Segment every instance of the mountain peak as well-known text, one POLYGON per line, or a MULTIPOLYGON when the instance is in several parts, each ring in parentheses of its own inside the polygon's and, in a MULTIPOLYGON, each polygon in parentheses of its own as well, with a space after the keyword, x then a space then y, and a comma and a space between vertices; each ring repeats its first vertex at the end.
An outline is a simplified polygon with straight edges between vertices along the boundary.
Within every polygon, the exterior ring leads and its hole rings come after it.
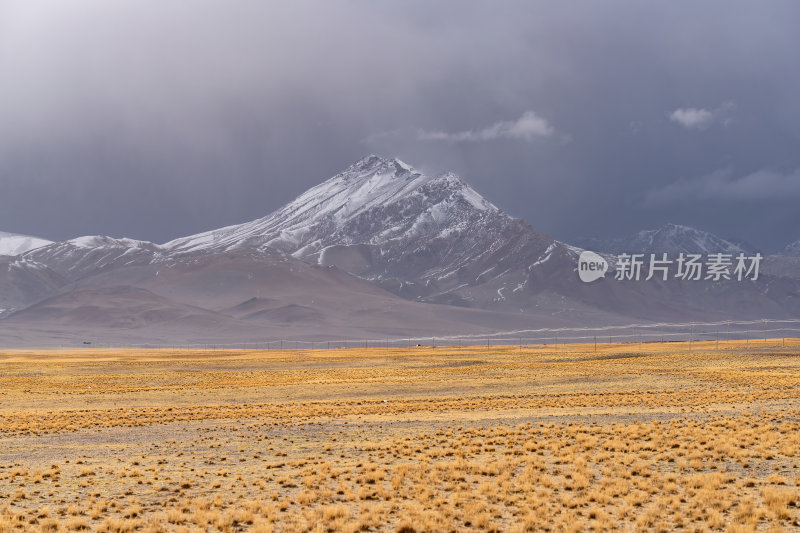
POLYGON ((661 230, 666 230, 693 231, 697 231, 696 229, 689 226, 669 222, 657 229, 661 230))
POLYGON ((411 166, 397 158, 384 158, 374 154, 370 154, 360 159, 351 165, 343 172, 340 175, 355 173, 380 173, 388 175, 401 175, 407 173, 419 173, 411 166))
POLYGON ((444 183, 445 187, 480 211, 485 211, 489 210, 496 211, 501 211, 496 206, 484 198, 478 193, 458 175, 450 171, 440 174, 429 183, 444 183))
POLYGON ((481 216, 489 212, 503 214, 453 173, 445 173, 433 178, 422 173, 397 158, 388 159, 373 154, 360 159, 335 176, 309 189, 283 207, 263 218, 250 222, 180 239, 165 244, 164 248, 186 252, 238 248, 244 246, 282 250, 302 257, 333 242, 363 243, 377 242, 388 235, 407 230, 416 232, 481 216))
POLYGON ((689 226, 672 223, 668 223, 654 229, 642 230, 631 236, 606 240, 594 238, 580 240, 577 244, 609 253, 696 253, 702 254, 715 253, 728 253, 733 254, 747 251, 745 246, 722 238, 712 233, 689 226))

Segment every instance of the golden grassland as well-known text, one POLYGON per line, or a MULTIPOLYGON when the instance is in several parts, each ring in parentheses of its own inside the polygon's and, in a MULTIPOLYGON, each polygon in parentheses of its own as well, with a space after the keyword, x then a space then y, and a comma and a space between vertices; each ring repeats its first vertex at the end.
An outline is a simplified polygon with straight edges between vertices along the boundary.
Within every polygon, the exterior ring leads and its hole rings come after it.
POLYGON ((0 352, 0 531, 402 531, 790 531, 800 527, 800 340, 752 342, 682 343, 576 345, 283 351, 94 350, 21 350, 0 352))

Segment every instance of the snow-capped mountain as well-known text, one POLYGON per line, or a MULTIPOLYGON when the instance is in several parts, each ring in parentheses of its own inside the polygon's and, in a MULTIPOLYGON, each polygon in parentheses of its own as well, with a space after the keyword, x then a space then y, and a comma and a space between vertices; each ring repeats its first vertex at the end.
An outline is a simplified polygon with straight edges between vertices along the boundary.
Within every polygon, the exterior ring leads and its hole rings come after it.
POLYGON ((0 255, 11 256, 15 256, 42 246, 52 244, 52 241, 27 235, 17 234, 4 232, 0 232, 0 255))
POLYGON ((800 257, 800 240, 792 243, 786 246, 782 252, 782 256, 783 255, 794 257, 800 257))
MULTIPOLYGON (((620 281, 609 275, 592 283, 582 283, 576 273, 580 249, 541 235, 524 221, 507 215, 451 172, 429 177, 399 160, 367 156, 264 218, 163 243, 95 236, 42 245, 13 257, 0 256, 0 342, 36 342, 43 337, 77 339, 88 331, 133 343, 152 339, 240 339, 336 337, 362 338, 596 324, 612 325, 639 320, 726 319, 736 317, 800 316, 800 258, 773 255, 765 259, 762 279, 746 283, 682 282, 678 280, 620 281)), ((595 240, 582 243, 584 248, 604 254, 613 267, 615 253, 737 253, 748 248, 690 227, 671 224, 611 242, 595 240)))
MULTIPOLYGON (((258 220, 172 241, 161 246, 173 258, 246 250, 280 252, 310 264, 333 265, 407 299, 521 314, 562 316, 577 323, 618 318, 622 316, 683 319, 691 308, 707 317, 705 309, 726 309, 731 296, 704 284, 689 286, 673 282, 632 285, 604 280, 591 285, 580 282, 575 272, 581 250, 539 234, 524 221, 511 217, 486 200, 453 173, 429 177, 399 160, 369 156, 348 167, 345 171, 311 189, 273 213, 258 220)), ((661 229, 638 234, 628 245, 638 250, 725 252, 742 249, 737 245, 685 226, 669 225, 661 229)), ((749 286, 740 295, 771 311, 778 307, 757 294, 759 289, 749 286)))
POLYGON ((120 239, 104 236, 85 236, 61 242, 48 244, 25 253, 23 258, 44 264, 68 280, 75 281, 91 274, 114 268, 136 264, 147 264, 162 256, 162 251, 159 246, 150 242, 124 238, 120 239))
POLYGON ((751 251, 748 246, 730 241, 717 236, 712 233, 687 226, 669 223, 657 229, 644 230, 630 236, 612 239, 605 239, 591 238, 578 241, 579 245, 585 248, 614 254, 629 253, 661 253, 676 254, 680 252, 698 254, 706 254, 721 253, 734 254, 751 251))
POLYGON ((549 247, 561 245, 536 232, 524 222, 502 212, 454 174, 427 176, 397 159, 385 159, 372 155, 358 161, 339 174, 302 194, 295 200, 266 217, 250 222, 175 240, 162 245, 170 254, 192 254, 241 249, 278 250, 307 262, 338 266, 363 278, 373 280, 403 296, 436 301, 449 300, 461 288, 478 285, 514 270, 523 271, 547 255, 549 247))
POLYGON ((16 309, 24 307, 61 289, 68 284, 67 280, 50 269, 44 264, 17 256, 0 256, 0 317, 7 315, 16 309))
POLYGON ((397 159, 388 160, 372 155, 353 164, 343 172, 301 194, 297 199, 264 218, 179 239, 167 243, 162 246, 172 252, 190 252, 244 248, 270 248, 286 251, 297 257, 307 257, 319 253, 332 244, 374 244, 428 233, 437 226, 453 229, 453 224, 462 226, 478 215, 500 211, 451 173, 433 178, 424 175, 397 159))
POLYGON ((788 245, 777 253, 769 255, 764 259, 763 271, 768 274, 778 277, 785 277, 800 280, 800 241, 796 241, 788 245))

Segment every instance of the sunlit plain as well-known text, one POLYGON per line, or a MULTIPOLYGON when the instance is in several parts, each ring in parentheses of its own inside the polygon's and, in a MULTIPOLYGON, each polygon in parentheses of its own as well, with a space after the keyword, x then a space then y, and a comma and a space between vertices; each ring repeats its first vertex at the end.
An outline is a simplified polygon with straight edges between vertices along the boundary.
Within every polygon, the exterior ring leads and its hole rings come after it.
POLYGON ((0 353, 0 531, 466 531, 579 531, 600 530, 777 531, 800 527, 800 340, 770 339, 758 341, 623 344, 412 348, 285 351, 102 350, 7 351, 0 353))

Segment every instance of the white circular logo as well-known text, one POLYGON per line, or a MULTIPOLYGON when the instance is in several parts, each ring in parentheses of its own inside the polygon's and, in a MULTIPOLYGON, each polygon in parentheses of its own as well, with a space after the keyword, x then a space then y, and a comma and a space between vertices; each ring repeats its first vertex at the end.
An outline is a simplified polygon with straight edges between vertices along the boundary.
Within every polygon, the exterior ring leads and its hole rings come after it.
POLYGON ((584 251, 579 255, 578 266, 578 271, 581 281, 586 282, 591 282, 603 277, 608 269, 608 263, 603 257, 596 253, 591 251, 584 251))

